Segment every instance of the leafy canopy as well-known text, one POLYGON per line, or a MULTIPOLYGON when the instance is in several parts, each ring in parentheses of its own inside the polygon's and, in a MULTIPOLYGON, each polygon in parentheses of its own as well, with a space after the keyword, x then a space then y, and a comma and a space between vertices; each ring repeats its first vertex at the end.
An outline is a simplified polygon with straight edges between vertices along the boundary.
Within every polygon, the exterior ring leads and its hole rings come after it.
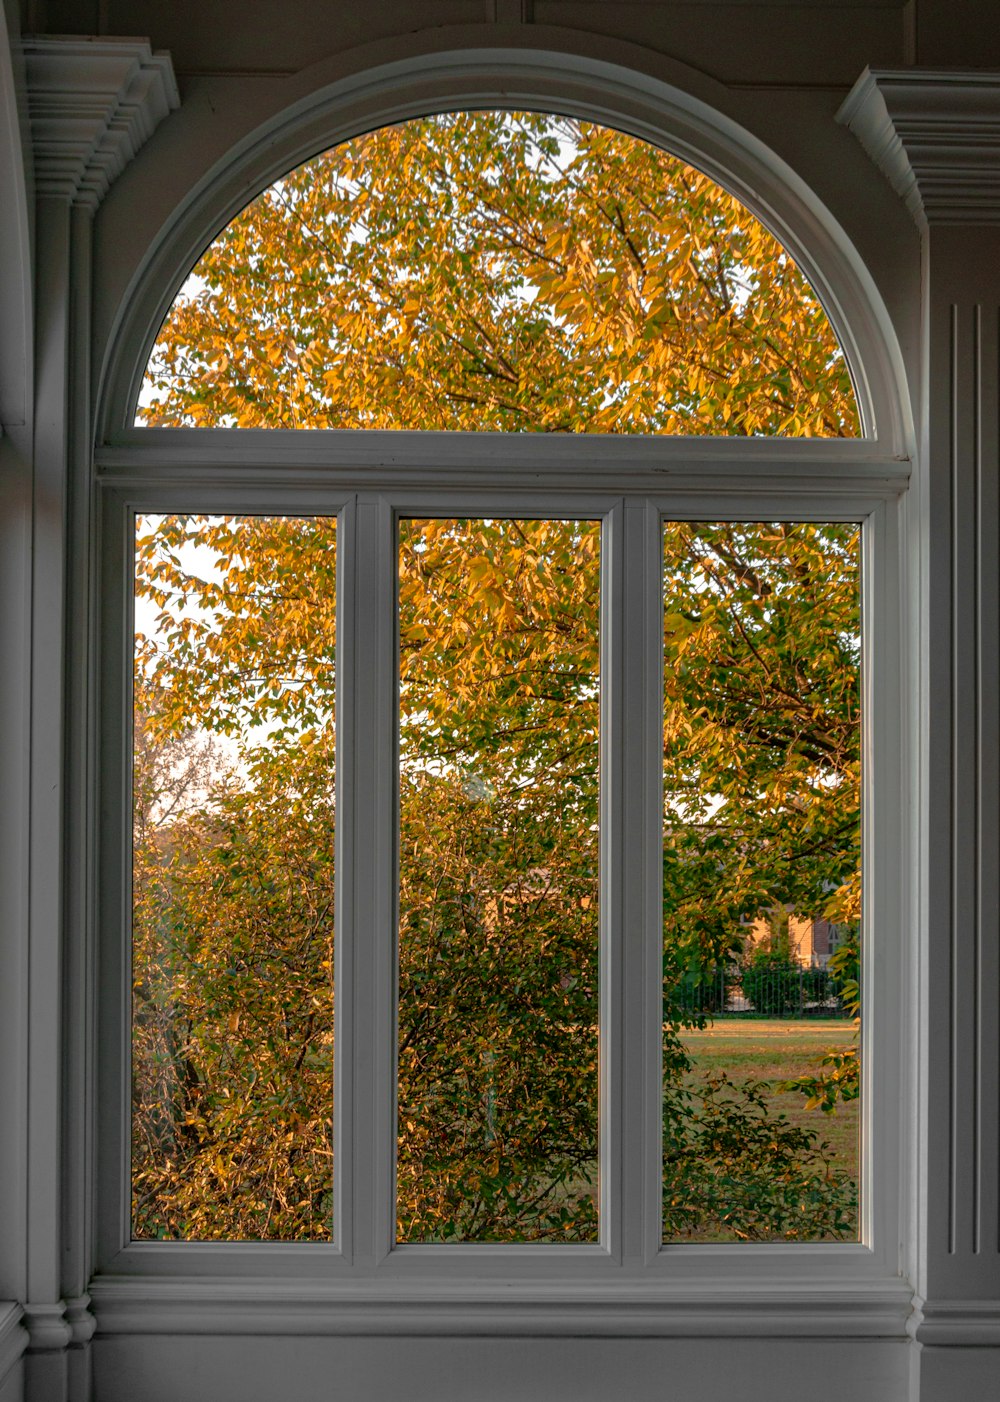
MULTIPOLYGON (((144 424, 832 435, 858 431, 848 376, 825 315, 789 256, 733 197, 675 159, 627 136, 572 119, 517 112, 435 116, 362 136, 303 165, 256 199, 209 247, 164 323, 151 358, 138 417, 144 424)), ((599 531, 589 521, 429 520, 402 522, 399 541, 400 827, 398 1230, 402 1240, 594 1240, 596 1229, 599 594, 599 531)), ((133 1217, 137 1236, 323 1238, 331 1232, 336 525, 325 518, 170 516, 139 523, 135 589, 152 619, 136 642, 133 1217)), ((857 529, 851 525, 668 523, 665 528, 664 1205, 667 1236, 818 1238, 852 1231, 855 1186, 815 1138, 770 1113, 763 1088, 696 1078, 681 1035, 693 1019, 678 991, 740 948, 745 921, 778 904, 848 922, 857 918, 859 737, 857 529)))
POLYGON ((164 322, 149 363, 137 420, 144 424, 302 428, 389 428, 840 436, 858 433, 856 408, 845 364, 825 314, 793 260, 749 211, 704 175, 647 143, 582 120, 531 113, 450 113, 379 129, 315 157, 263 192, 223 230, 202 257, 164 322))

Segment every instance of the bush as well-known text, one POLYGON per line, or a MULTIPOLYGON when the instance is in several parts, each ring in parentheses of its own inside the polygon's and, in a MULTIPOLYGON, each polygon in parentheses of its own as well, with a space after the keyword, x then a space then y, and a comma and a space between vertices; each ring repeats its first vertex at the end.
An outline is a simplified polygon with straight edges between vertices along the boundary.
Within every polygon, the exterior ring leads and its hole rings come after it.
POLYGON ((771 1016, 786 1016, 800 1009, 805 992, 803 985, 803 971, 797 963, 786 955, 766 950, 761 950, 754 953, 743 969, 742 982, 744 995, 758 1013, 771 1016))
POLYGON ((803 1004, 807 1003, 820 1004, 827 1003, 833 995, 832 982, 827 969, 816 967, 807 967, 800 970, 800 978, 803 1004))
POLYGON ((769 1108, 767 1082, 733 1083, 725 1074, 701 1077, 688 1086, 665 1085, 664 1118, 663 1232, 665 1240, 751 1241, 843 1239, 856 1233, 857 1189, 848 1172, 837 1164, 829 1144, 769 1108))
POLYGON ((727 973, 725 967, 706 964, 689 970, 675 982, 665 981, 665 1003, 682 1016, 689 1014, 695 1015, 716 1014, 725 1010, 727 991, 727 973))

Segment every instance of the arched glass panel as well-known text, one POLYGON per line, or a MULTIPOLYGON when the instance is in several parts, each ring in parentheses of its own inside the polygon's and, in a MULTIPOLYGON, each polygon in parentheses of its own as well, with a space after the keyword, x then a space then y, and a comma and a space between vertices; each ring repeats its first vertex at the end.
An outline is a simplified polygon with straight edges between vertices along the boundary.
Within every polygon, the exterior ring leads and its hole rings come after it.
POLYGON ((159 330, 140 394, 136 423, 151 426, 426 429, 853 437, 859 433, 857 408, 846 365, 826 313, 789 254, 741 203, 701 173, 643 140, 573 117, 487 110, 430 116, 362 135, 311 159, 265 190, 220 233, 193 269, 159 330))

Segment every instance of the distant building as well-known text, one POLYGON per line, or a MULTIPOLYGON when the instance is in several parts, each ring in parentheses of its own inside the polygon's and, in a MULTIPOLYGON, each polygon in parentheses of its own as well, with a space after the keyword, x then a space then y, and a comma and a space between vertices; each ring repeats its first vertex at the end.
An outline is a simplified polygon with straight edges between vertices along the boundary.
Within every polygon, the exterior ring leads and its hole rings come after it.
MULTIPOLYGON (((821 918, 811 919, 789 913, 787 928, 788 947, 791 957, 803 967, 826 968, 830 958, 844 938, 845 928, 821 918)), ((768 940, 776 938, 772 922, 762 917, 748 923, 744 948, 746 953, 768 940)))

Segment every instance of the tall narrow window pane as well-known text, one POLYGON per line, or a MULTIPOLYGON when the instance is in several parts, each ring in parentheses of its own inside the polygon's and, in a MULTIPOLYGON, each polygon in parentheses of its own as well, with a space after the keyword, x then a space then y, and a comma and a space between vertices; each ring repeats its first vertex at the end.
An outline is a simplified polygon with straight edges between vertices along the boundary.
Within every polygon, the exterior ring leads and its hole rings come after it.
POLYGON ((666 1241, 807 1240, 856 1239, 858 1186, 858 990, 860 907, 860 643, 859 528, 845 523, 667 524, 664 528, 664 1236, 666 1241))
POLYGON ((173 516, 140 517, 135 542, 132 1142, 132 1212, 134 1237, 200 1240, 329 1240, 332 1230, 335 636, 336 522, 325 518, 173 516))
POLYGON ((597 1240, 599 525, 586 520, 404 520, 399 531, 400 851, 397 1213, 399 1241, 574 1242, 597 1240))

